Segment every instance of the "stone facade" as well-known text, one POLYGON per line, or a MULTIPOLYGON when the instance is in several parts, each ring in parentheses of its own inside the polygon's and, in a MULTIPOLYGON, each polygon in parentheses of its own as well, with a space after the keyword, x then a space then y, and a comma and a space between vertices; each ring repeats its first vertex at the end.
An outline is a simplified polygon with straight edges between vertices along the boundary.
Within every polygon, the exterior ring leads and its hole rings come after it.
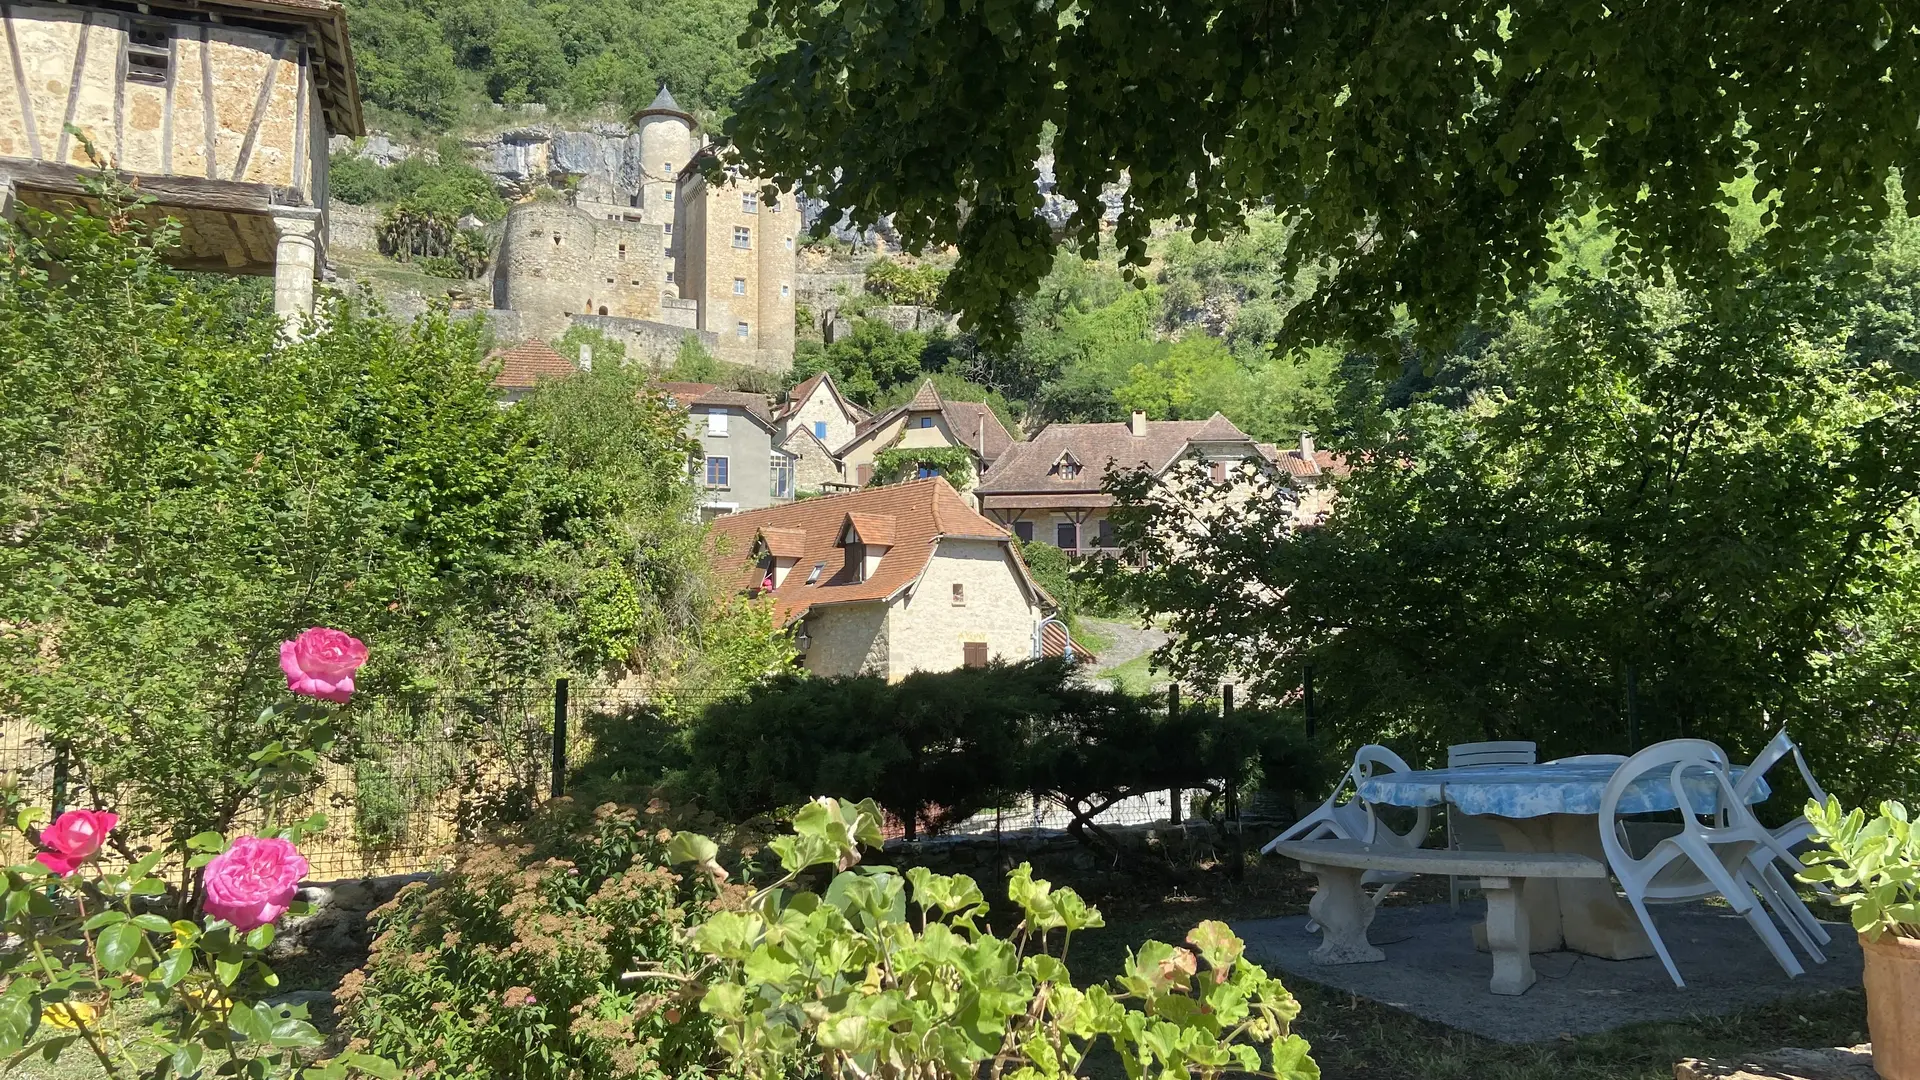
POLYGON ((889 612, 888 674, 895 679, 915 671, 946 671, 963 666, 966 643, 986 643, 988 658, 1013 662, 1031 656, 1033 629, 1047 614, 1023 585, 1009 548, 1001 538, 980 539, 943 537, 917 585, 889 612), (955 601, 955 588, 960 590, 960 602, 955 601))
POLYGON ((808 648, 802 660, 809 671, 818 676, 869 674, 887 675, 890 663, 889 606, 882 601, 822 608, 807 620, 808 648))
POLYGON ((339 4, 263 5, 237 0, 212 0, 206 4, 160 2, 138 6, 15 4, 3 12, 10 49, 0 53, 0 138, 0 211, 10 211, 13 199, 48 208, 81 192, 74 169, 90 167, 87 147, 139 181, 155 210, 181 219, 184 236, 171 261, 191 269, 276 275, 276 308, 291 316, 312 309, 314 275, 326 247, 327 146, 331 133, 361 134, 360 104, 339 4))
POLYGON ((794 348, 794 257, 801 220, 790 193, 769 206, 756 183, 745 179, 710 186, 701 172, 690 166, 679 178, 674 243, 677 279, 683 295, 700 300, 700 327, 718 335, 722 359, 775 371, 790 366, 794 348))
POLYGON ((598 217, 576 206, 538 201, 516 205, 508 215, 495 263, 494 306, 520 312, 523 332, 554 338, 564 333, 572 314, 626 319, 658 321, 665 280, 662 265, 662 232, 660 226, 615 216, 598 217))
POLYGON ((629 362, 642 361, 656 367, 669 365, 677 358, 682 342, 690 337, 697 340, 711 353, 718 344, 712 334, 694 329, 686 322, 666 321, 683 318, 684 310, 665 309, 660 320, 644 320, 605 316, 578 315, 569 317, 568 323, 598 330, 624 346, 629 362))

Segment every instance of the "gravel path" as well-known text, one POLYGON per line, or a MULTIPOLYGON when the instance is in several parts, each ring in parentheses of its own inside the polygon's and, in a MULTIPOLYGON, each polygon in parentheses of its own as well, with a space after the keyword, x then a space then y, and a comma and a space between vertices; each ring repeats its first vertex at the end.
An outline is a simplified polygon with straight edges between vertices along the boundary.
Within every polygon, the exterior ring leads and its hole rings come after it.
POLYGON ((1111 620, 1083 618, 1080 624, 1110 642, 1098 651, 1098 663, 1091 669, 1093 674, 1098 674, 1120 666, 1157 648, 1169 640, 1168 634, 1157 628, 1140 625, 1136 620, 1111 620))

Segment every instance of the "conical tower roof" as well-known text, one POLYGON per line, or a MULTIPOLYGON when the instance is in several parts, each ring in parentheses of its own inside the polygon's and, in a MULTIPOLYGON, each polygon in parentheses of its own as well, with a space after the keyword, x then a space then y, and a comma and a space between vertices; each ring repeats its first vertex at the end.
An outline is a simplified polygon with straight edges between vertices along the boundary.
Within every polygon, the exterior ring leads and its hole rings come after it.
POLYGON ((657 95, 648 106, 637 113, 636 118, 657 114, 671 115, 682 119, 691 126, 695 123, 694 118, 680 106, 670 92, 665 82, 661 82, 657 95))

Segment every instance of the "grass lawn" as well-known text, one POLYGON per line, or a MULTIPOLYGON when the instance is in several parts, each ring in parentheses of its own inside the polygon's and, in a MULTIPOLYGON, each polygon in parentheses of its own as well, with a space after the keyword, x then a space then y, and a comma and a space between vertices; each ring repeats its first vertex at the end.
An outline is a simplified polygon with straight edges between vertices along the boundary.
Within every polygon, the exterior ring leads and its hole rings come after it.
MULTIPOLYGON (((1627 1027, 1602 1035, 1564 1038, 1548 1044, 1506 1045, 1447 1028, 1346 993, 1281 975, 1304 1006, 1295 1029, 1311 1042, 1315 1059, 1330 1080, 1668 1080, 1680 1058, 1734 1056, 1789 1047, 1852 1045, 1866 1041, 1864 999, 1860 992, 1811 994, 1731 1016, 1675 1016, 1671 1021, 1627 1027)), ((1249 868, 1243 883, 1226 882, 1224 873, 1209 873, 1187 885, 1093 897, 1108 919, 1106 928, 1076 937, 1070 960, 1077 977, 1090 980, 1108 977, 1119 969, 1127 949, 1147 939, 1180 942, 1193 924, 1204 919, 1247 920, 1303 913, 1312 878, 1265 862, 1249 868)), ((1411 896, 1396 895, 1389 903, 1444 901, 1445 879, 1414 880, 1411 896)), ((1118 1080, 1117 1062, 1109 1062, 1111 1079, 1118 1080)))

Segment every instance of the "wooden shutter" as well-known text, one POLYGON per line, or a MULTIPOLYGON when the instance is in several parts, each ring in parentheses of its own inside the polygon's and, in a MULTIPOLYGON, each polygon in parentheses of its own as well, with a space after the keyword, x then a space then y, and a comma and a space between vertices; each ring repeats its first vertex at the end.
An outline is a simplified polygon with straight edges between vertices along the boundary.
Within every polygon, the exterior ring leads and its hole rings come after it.
POLYGON ((856 467, 856 483, 862 487, 866 486, 871 480, 873 468, 872 464, 863 464, 856 467))
POLYGON ((963 647, 963 663, 966 668, 981 668, 986 666, 988 662, 988 648, 986 642, 964 642, 963 647))

